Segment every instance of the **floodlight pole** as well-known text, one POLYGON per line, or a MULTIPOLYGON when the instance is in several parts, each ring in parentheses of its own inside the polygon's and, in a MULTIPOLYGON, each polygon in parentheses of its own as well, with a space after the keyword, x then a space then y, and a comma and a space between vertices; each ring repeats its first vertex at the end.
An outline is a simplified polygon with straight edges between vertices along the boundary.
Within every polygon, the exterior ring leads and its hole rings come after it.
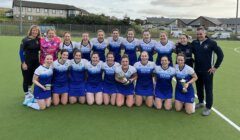
POLYGON ((22 35, 23 30, 22 25, 23 20, 22 19, 22 0, 20 0, 20 34, 22 35))
POLYGON ((235 27, 236 25, 235 29, 235 33, 237 36, 237 32, 238 28, 237 30, 238 26, 238 20, 237 22, 238 18, 238 10, 239 0, 237 0, 237 4, 236 15, 236 20, 235 25, 236 23, 235 27))

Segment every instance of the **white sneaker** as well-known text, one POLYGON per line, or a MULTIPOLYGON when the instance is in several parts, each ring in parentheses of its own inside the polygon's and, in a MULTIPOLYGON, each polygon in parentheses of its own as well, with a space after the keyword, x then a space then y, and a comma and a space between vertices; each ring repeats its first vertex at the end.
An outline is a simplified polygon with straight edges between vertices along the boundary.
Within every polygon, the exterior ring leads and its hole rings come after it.
POLYGON ((25 98, 23 102, 23 105, 27 105, 29 103, 33 102, 33 99, 35 98, 25 98))
POLYGON ((33 98, 34 97, 32 93, 31 92, 27 92, 29 93, 25 95, 25 99, 28 98, 33 98))

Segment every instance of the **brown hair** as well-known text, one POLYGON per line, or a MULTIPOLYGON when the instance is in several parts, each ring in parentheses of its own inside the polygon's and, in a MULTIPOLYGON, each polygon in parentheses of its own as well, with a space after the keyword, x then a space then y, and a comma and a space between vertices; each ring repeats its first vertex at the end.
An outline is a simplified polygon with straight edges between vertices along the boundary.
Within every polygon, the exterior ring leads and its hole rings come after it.
POLYGON ((37 39, 38 38, 39 38, 41 34, 40 27, 36 25, 32 25, 29 29, 27 35, 30 36, 33 34, 31 33, 33 29, 37 29, 38 31, 37 39))

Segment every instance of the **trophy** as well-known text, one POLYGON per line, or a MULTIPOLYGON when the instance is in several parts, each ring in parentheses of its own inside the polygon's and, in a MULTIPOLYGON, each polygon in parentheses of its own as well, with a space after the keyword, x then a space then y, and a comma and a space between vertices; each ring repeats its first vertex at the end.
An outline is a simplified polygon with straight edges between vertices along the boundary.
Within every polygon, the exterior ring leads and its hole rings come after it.
POLYGON ((123 85, 128 85, 130 82, 125 76, 124 72, 119 72, 121 73, 117 73, 118 80, 119 79, 123 81, 123 85))
POLYGON ((185 79, 181 79, 180 82, 183 88, 182 89, 182 93, 186 93, 187 91, 188 90, 184 87, 186 83, 186 80, 185 79))
POLYGON ((45 86, 46 90, 51 90, 51 84, 46 84, 45 86))

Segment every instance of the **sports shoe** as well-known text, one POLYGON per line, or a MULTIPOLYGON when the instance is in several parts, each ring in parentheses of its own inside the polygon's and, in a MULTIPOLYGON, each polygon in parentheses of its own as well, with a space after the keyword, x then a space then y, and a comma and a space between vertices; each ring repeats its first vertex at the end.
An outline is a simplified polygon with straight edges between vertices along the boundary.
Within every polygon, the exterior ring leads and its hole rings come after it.
POLYGON ((33 102, 34 98, 25 98, 23 102, 23 105, 27 105, 29 103, 33 102))
POLYGON ((204 103, 198 103, 195 105, 195 109, 198 109, 204 107, 204 103))
POLYGON ((205 108, 204 109, 202 113, 203 116, 209 116, 211 113, 211 109, 205 108))
POLYGON ((25 99, 28 98, 33 98, 34 97, 32 93, 30 92, 29 92, 25 95, 25 99))

